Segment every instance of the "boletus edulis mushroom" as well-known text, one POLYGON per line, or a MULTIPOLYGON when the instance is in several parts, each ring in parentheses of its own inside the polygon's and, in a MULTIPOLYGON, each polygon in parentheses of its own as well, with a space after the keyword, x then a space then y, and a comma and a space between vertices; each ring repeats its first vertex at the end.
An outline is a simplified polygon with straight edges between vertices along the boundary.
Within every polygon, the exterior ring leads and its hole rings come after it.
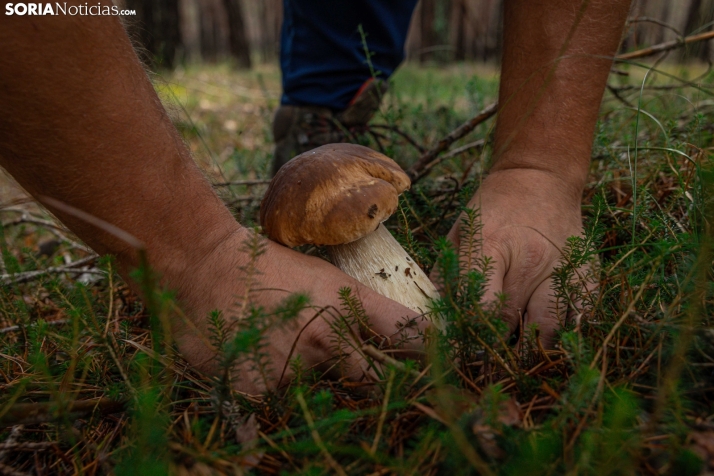
MULTIPOLYGON (((410 188, 410 179, 395 162, 386 156, 363 146, 348 144, 328 144, 296 156, 280 169, 271 182, 261 204, 260 219, 264 231, 271 240, 292 247, 308 244, 324 245, 334 265, 373 290, 422 314, 428 314, 430 300, 439 296, 433 284, 382 223, 397 210, 399 194, 410 188)), ((432 321, 441 329, 441 322, 432 316, 432 321)))

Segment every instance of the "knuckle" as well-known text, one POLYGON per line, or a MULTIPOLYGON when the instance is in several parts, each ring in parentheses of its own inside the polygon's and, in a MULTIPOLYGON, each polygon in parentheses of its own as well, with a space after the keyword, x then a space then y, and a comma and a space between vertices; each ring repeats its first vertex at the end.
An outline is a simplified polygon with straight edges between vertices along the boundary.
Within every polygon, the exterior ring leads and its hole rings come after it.
POLYGON ((328 358, 332 353, 332 338, 333 330, 327 322, 321 319, 318 319, 307 327, 304 332, 302 338, 303 342, 301 347, 309 349, 311 353, 321 356, 320 358, 328 358))

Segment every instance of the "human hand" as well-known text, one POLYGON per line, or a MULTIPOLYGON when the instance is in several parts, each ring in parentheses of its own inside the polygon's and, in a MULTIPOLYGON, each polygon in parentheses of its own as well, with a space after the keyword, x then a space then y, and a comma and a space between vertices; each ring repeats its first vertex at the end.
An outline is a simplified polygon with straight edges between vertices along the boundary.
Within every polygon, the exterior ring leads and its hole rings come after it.
MULTIPOLYGON (((239 364, 233 374, 234 385, 241 391, 255 394, 274 389, 280 384, 286 384, 293 376, 287 362, 299 355, 305 369, 314 368, 325 371, 332 377, 343 377, 350 381, 369 381, 376 376, 359 349, 363 339, 375 338, 378 343, 387 340, 392 345, 408 340, 402 347, 417 351, 421 344, 419 329, 427 326, 425 319, 415 319, 417 326, 402 326, 408 318, 416 318, 416 313, 397 303, 374 292, 319 258, 307 256, 261 237, 266 251, 254 262, 258 271, 249 298, 251 305, 263 308, 266 314, 271 314, 290 294, 301 293, 309 295, 311 306, 303 310, 294 321, 284 325, 276 325, 268 330, 264 336, 267 371, 267 381, 250 361, 239 364), (343 312, 338 290, 346 286, 350 287, 354 296, 360 299, 369 321, 366 326, 354 326, 350 335, 345 335, 340 349, 336 344, 336 336, 331 326, 343 312)), ((192 270, 189 278, 195 285, 191 291, 178 296, 193 323, 173 323, 174 336, 184 357, 193 365, 206 372, 215 374, 219 371, 216 350, 209 345, 208 313, 214 309, 222 310, 226 320, 235 330, 240 325, 236 320, 246 296, 246 273, 239 268, 249 265, 245 256, 236 251, 245 248, 253 233, 243 228, 238 232, 233 234, 203 260, 199 268, 192 270)))
MULTIPOLYGON (((566 320, 566 314, 556 315, 553 309, 554 296, 552 275, 553 269, 563 260, 561 250, 569 237, 583 235, 579 195, 561 179, 547 172, 529 169, 510 169, 494 172, 487 176, 469 204, 470 209, 479 209, 483 226, 482 233, 482 247, 478 255, 492 258, 492 272, 483 297, 487 304, 496 302, 500 293, 506 294, 506 304, 501 314, 513 332, 519 324, 527 326, 537 323, 543 345, 550 348, 554 345, 556 329, 566 320)), ((447 236, 459 250, 462 223, 458 220, 447 236)), ((586 270, 580 270, 579 275, 585 275, 586 270)))

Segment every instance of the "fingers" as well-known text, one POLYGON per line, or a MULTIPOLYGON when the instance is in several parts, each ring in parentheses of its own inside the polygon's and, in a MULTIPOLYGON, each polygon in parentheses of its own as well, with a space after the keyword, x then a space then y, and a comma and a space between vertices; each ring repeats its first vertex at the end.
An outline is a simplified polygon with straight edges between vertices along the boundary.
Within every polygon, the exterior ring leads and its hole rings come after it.
POLYGON ((485 246, 483 255, 492 258, 491 264, 492 268, 484 292, 482 302, 483 307, 487 310, 492 310, 501 306, 500 312, 500 316, 508 326, 510 336, 516 330, 521 322, 522 317, 527 300, 519 283, 513 279, 514 273, 508 274, 508 267, 504 259, 494 250, 490 250, 485 246), (501 304, 504 294, 506 301, 501 304))
MULTIPOLYGON (((357 309, 346 313, 342 303, 335 302, 327 311, 321 314, 320 321, 313 324, 314 328, 303 336, 305 340, 300 350, 303 355, 313 355, 312 363, 325 372, 331 378, 352 382, 351 386, 356 392, 372 391, 373 387, 369 384, 380 380, 376 366, 365 356, 363 348, 366 343, 385 350, 397 347, 417 351, 423 350, 423 340, 421 336, 429 323, 425 318, 396 302, 384 297, 361 285, 352 283, 353 297, 361 303, 364 315, 357 309)), ((399 357, 412 357, 410 353, 399 352, 399 357)))
POLYGON ((367 288, 362 288, 359 293, 368 321, 367 325, 359 327, 359 334, 364 341, 373 345, 378 348, 398 348, 409 351, 414 351, 416 354, 406 353, 399 354, 405 358, 417 358, 417 353, 423 351, 423 335, 432 324, 428 317, 421 315, 390 299, 384 297, 367 288))
MULTIPOLYGON (((329 373, 340 379, 345 379, 350 382, 354 382, 367 384, 379 382, 380 378, 374 365, 367 361, 364 353, 361 348, 362 342, 347 345, 343 348, 339 359, 333 367, 334 371, 329 373)), ((354 388, 359 390, 364 387, 356 386, 354 388)))
POLYGON ((525 325, 536 324, 539 331, 539 337, 544 348, 553 348, 556 341, 556 332, 564 322, 567 309, 563 309, 562 315, 558 316, 556 313, 554 298, 552 288, 552 279, 548 278, 538 286, 530 297, 526 309, 526 320, 525 325))

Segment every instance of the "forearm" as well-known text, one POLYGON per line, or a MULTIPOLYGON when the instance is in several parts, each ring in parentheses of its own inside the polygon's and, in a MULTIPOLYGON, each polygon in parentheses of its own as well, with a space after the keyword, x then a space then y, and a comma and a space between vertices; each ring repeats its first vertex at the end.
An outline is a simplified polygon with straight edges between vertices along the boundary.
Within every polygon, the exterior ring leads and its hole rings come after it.
POLYGON ((611 59, 616 52, 631 0, 506 0, 505 5, 504 30, 504 47, 499 98, 499 113, 495 137, 495 157, 492 172, 514 169, 529 169, 545 172, 563 181, 570 194, 579 198, 587 176, 594 130, 603 93, 611 65, 611 59))
MULTIPOLYGON (((151 265, 165 276, 180 276, 206 253, 239 228, 194 163, 160 103, 118 20, 114 17, 73 17, 69 16, 15 17, 0 16, 0 44, 4 46, 0 59, 0 111, 0 164, 9 171, 28 192, 35 196, 49 196, 121 228, 145 244, 151 265)), ((137 252, 130 245, 89 222, 48 207, 96 252, 116 254, 123 271, 137 266, 137 252)), ((171 282, 172 286, 181 287, 184 283, 171 282)))

